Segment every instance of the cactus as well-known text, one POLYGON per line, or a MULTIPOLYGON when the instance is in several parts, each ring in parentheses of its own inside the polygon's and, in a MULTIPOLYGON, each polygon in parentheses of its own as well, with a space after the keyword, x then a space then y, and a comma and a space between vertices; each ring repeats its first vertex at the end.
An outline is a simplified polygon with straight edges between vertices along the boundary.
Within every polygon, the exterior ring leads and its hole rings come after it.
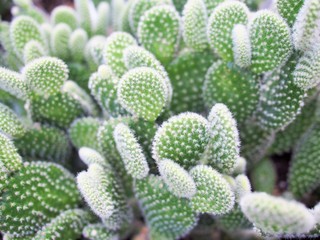
POLYGON ((295 149, 290 168, 289 173, 289 189, 295 196, 300 197, 310 192, 316 188, 320 183, 317 176, 319 175, 318 171, 318 167, 319 160, 317 154, 317 142, 319 138, 319 123, 315 122, 301 138, 297 144, 295 149))
POLYGON ((36 234, 33 239, 37 240, 56 239, 63 236, 64 238, 75 239, 81 235, 81 232, 85 225, 91 221, 92 221, 92 216, 87 212, 83 210, 79 209, 70 209, 62 213, 51 221, 51 222, 47 224, 40 230, 36 234))
POLYGON ((216 62, 208 69, 203 87, 203 97, 207 107, 211 107, 217 103, 224 103, 230 110, 239 124, 243 122, 252 116, 257 107, 259 99, 259 81, 256 75, 241 69, 233 64, 226 64, 220 60, 216 62))
POLYGON ((71 147, 69 143, 68 139, 65 133, 59 129, 49 126, 44 126, 39 127, 35 127, 27 130, 25 134, 21 137, 15 140, 14 143, 18 150, 20 154, 24 157, 34 159, 38 159, 56 162, 66 165, 71 153, 71 147))
POLYGON ((1 132, 13 138, 17 138, 22 137, 25 133, 25 128, 22 122, 16 114, 10 108, 5 105, 1 103, 0 104, 0 128, 1 132))
POLYGON ((252 62, 251 69, 256 73, 261 73, 273 70, 278 66, 285 62, 289 57, 292 51, 292 43, 289 28, 287 24, 280 17, 268 10, 267 10, 257 12, 254 18, 250 21, 249 26, 249 33, 251 42, 252 52, 252 62))
POLYGON ((146 158, 143 153, 142 147, 140 145, 132 132, 129 127, 121 123, 119 123, 116 127, 114 131, 114 137, 118 151, 124 163, 125 167, 127 171, 133 178, 140 179, 144 178, 148 175, 149 169, 146 158))
POLYGON ((197 222, 197 217, 193 212, 186 199, 181 199, 171 194, 164 184, 160 177, 150 175, 146 178, 135 182, 135 194, 140 204, 140 206, 146 218, 147 225, 150 229, 149 234, 152 239, 168 239, 177 238, 186 235, 194 226, 197 222))
POLYGON ((232 116, 231 112, 229 110, 225 105, 221 104, 215 104, 211 110, 208 117, 210 129, 210 139, 207 147, 204 154, 204 158, 209 166, 211 166, 219 171, 223 173, 231 173, 235 167, 236 161, 238 159, 240 142, 239 139, 238 131, 236 127, 236 123, 232 116))
POLYGON ((295 201, 286 200, 278 197, 271 196, 265 193, 260 193, 252 193, 247 195, 241 199, 240 204, 242 210, 248 219, 254 223, 256 227, 260 228, 263 232, 275 235, 280 234, 299 234, 306 233, 312 229, 315 224, 315 220, 313 216, 307 208, 302 204, 295 201))
POLYGON ((140 117, 146 120, 153 121, 159 116, 163 109, 167 100, 168 96, 168 89, 165 80, 158 72, 150 68, 143 67, 139 68, 133 69, 126 73, 121 79, 119 83, 117 95, 120 103, 124 108, 135 116, 140 117))
POLYGON ((210 0, 76 0, 73 5, 57 5, 50 13, 41 9, 45 4, 33 4, 31 0, 14 0, 11 4, 11 22, 4 13, 0 23, 0 237, 9 240, 65 239, 69 240, 136 239, 167 240, 175 239, 320 238, 319 208, 319 163, 318 151, 320 47, 320 5, 318 0, 278 0, 273 2, 266 0, 242 0, 238 1, 210 0))
POLYGON ((6 186, 0 206, 1 218, 1 227, 2 231, 16 237, 22 237, 35 234, 39 230, 47 223, 48 223, 62 211, 77 207, 80 202, 80 196, 77 190, 73 176, 66 170, 60 166, 52 163, 36 162, 24 165, 17 174, 10 178, 6 186), (26 203, 23 207, 19 204, 22 199, 26 203))
POLYGON ((168 159, 166 160, 162 160, 162 161, 158 163, 159 171, 160 174, 167 186, 169 191, 173 194, 178 197, 183 197, 190 198, 195 195, 196 191, 196 186, 193 180, 187 171, 183 169, 180 165, 168 159))
POLYGON ((167 65, 171 61, 179 43, 180 37, 180 19, 179 15, 172 6, 161 6, 152 8, 145 13, 141 18, 138 28, 138 38, 143 47, 153 53, 155 56, 162 64, 167 65), (161 25, 157 24, 159 22, 163 23, 161 25))
POLYGON ((229 212, 233 208, 234 204, 234 199, 235 197, 228 182, 215 170, 208 166, 199 165, 191 169, 190 173, 196 184, 197 189, 197 193, 191 198, 191 205, 192 209, 198 213, 208 213, 216 215, 221 215, 229 212))
POLYGON ((24 70, 24 77, 25 81, 31 89, 32 89, 37 93, 43 95, 53 95, 59 91, 63 84, 68 78, 68 68, 64 62, 59 59, 50 57, 43 57, 45 58, 40 58, 28 64, 24 70))
POLYGON ((202 0, 189 0, 184 7, 183 12, 183 20, 184 26, 183 37, 185 42, 187 46, 198 51, 205 50, 208 46, 208 42, 206 34, 206 27, 208 19, 208 15, 206 7, 202 0))
POLYGON ((152 150, 153 154, 153 158, 157 161, 161 161, 163 159, 169 159, 180 164, 184 168, 188 169, 197 164, 201 157, 209 140, 208 121, 199 115, 192 113, 182 113, 182 114, 172 117, 158 129, 154 138, 153 146, 152 150))
POLYGON ((238 24, 242 24, 246 25, 248 21, 248 17, 249 11, 245 4, 235 1, 220 4, 217 8, 215 8, 210 17, 208 23, 207 31, 207 35, 209 42, 210 46, 216 51, 223 60, 228 61, 233 61, 234 57, 233 50, 233 42, 232 33, 234 25, 238 24))

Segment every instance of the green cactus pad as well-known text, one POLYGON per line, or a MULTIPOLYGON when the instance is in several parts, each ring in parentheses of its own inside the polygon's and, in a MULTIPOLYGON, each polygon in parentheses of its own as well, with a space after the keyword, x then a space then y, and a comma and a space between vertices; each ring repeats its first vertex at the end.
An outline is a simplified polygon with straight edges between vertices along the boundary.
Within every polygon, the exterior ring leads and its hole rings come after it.
POLYGON ((302 6, 305 1, 303 0, 277 0, 276 5, 279 13, 287 22, 290 27, 292 27, 296 20, 298 14, 302 6))
POLYGON ((309 210, 302 204, 298 202, 290 200, 283 199, 279 197, 275 197, 264 193, 260 193, 252 193, 247 195, 241 199, 240 204, 241 208, 245 215, 256 227, 261 229, 263 232, 271 234, 296 234, 305 233, 311 230, 315 224, 315 220, 313 216, 309 210))
POLYGON ((257 73, 261 73, 273 70, 278 66, 285 62, 289 57, 292 51, 292 44, 289 27, 283 19, 274 13, 267 10, 263 10, 256 13, 256 14, 249 24, 249 33, 251 42, 252 52, 252 63, 251 68, 253 72, 257 73))
POLYGON ((59 6, 55 8, 54 8, 50 16, 51 23, 54 25, 57 25, 61 23, 67 24, 72 30, 76 29, 78 26, 78 19, 76 14, 77 14, 73 8, 66 6, 59 6))
POLYGON ((320 183, 319 178, 319 167, 318 167, 320 160, 318 153, 318 142, 320 139, 320 125, 317 121, 301 138, 297 144, 293 155, 291 164, 289 170, 289 177, 288 175, 289 183, 289 190, 297 197, 301 197, 306 194, 309 193, 317 187, 318 187, 320 183))
POLYGON ((319 34, 320 32, 319 28, 320 12, 320 2, 317 0, 303 0, 303 4, 298 13, 296 19, 292 28, 292 36, 294 45, 297 50, 305 51, 314 46, 314 44, 320 40, 319 34))
POLYGON ((10 26, 10 37, 12 45, 13 46, 16 53, 20 56, 22 56, 25 45, 31 40, 35 40, 43 44, 44 42, 43 37, 38 24, 35 20, 28 16, 19 16, 13 20, 10 26))
POLYGON ((15 112, 5 105, 1 103, 0 104, 0 131, 5 134, 13 138, 18 138, 24 135, 25 133, 25 128, 22 122, 16 114, 15 112))
POLYGON ((261 89, 260 104, 257 113, 257 118, 260 125, 265 129, 269 131, 276 131, 284 128, 291 122, 292 122, 299 113, 303 105, 304 98, 306 94, 304 90, 296 86, 294 78, 294 71, 296 67, 297 61, 297 57, 293 55, 289 60, 283 67, 277 70, 267 77, 262 84, 261 89))
POLYGON ((228 64, 221 61, 216 61, 209 69, 206 75, 206 79, 203 88, 203 95, 206 107, 210 108, 217 103, 224 103, 230 110, 239 124, 243 123, 244 121, 252 116, 257 107, 259 99, 259 92, 260 84, 257 76, 247 71, 241 69, 233 64, 228 64))
POLYGON ((138 38, 142 46, 146 49, 154 54, 154 55, 162 64, 167 65, 171 61, 178 46, 180 37, 180 17, 177 11, 173 7, 163 5, 165 6, 159 6, 152 8, 145 13, 141 18, 138 29, 138 38))
POLYGON ((231 113, 227 107, 223 104, 215 104, 211 110, 208 117, 210 129, 210 139, 207 147, 203 157, 206 160, 207 164, 220 172, 230 174, 235 167, 236 161, 239 156, 239 149, 240 145, 239 136, 237 128, 236 123, 231 113))
POLYGON ((144 13, 153 7, 165 4, 169 4, 172 2, 169 0, 133 0, 133 2, 131 6, 130 7, 129 13, 128 19, 129 17, 129 22, 132 32, 137 33, 138 25, 142 16, 144 15, 144 13))
POLYGON ((88 40, 88 36, 86 32, 82 29, 76 29, 75 31, 71 33, 70 38, 68 43, 68 47, 70 50, 70 52, 72 59, 79 62, 84 59, 84 50, 88 40))
POLYGON ((161 176, 163 180, 167 186, 169 191, 174 195, 178 197, 181 197, 190 198, 194 196, 196 192, 196 187, 195 183, 192 178, 187 171, 183 169, 180 165, 168 159, 167 159, 160 161, 158 164, 159 171, 161 176))
POLYGON ((214 58, 210 52, 204 52, 198 53, 190 51, 184 51, 173 61, 169 64, 167 68, 168 74, 172 84, 173 90, 173 94, 172 101, 169 109, 175 113, 179 113, 187 111, 196 112, 202 112, 204 109, 204 104, 202 94, 202 87, 205 80, 205 75, 208 69, 212 65, 214 58))
POLYGON ((42 57, 46 55, 45 50, 42 45, 38 41, 32 40, 26 44, 24 49, 23 52, 23 60, 25 64, 29 63, 34 60, 38 58, 42 57))
POLYGON ((85 117, 87 118, 80 118, 75 120, 71 125, 68 131, 69 133, 69 137, 74 147, 75 146, 78 150, 82 147, 89 147, 94 149, 98 149, 97 137, 97 133, 100 126, 100 121, 94 118, 90 117, 85 117))
POLYGON ((105 65, 101 65, 98 70, 98 72, 92 74, 89 80, 88 86, 91 92, 95 99, 103 109, 107 111, 109 115, 116 117, 120 115, 125 115, 126 111, 120 104, 117 95, 118 81, 119 81, 118 77, 114 74, 109 66, 105 65))
POLYGON ((206 27, 207 27, 208 16, 207 15, 207 10, 203 0, 189 0, 184 7, 183 12, 183 17, 182 19, 184 27, 183 28, 183 37, 185 42, 187 46, 197 51, 202 51, 208 48, 207 31, 206 27))
POLYGON ((130 216, 131 214, 126 203, 124 193, 122 188, 119 184, 113 173, 109 171, 107 171, 101 166, 97 164, 93 163, 89 167, 87 172, 82 172, 78 174, 77 179, 78 187, 85 200, 92 210, 96 214, 103 220, 106 226, 110 229, 116 230, 120 228, 122 224, 131 220, 130 216))
POLYGON ((47 123, 55 125, 64 128, 68 128, 72 122, 83 114, 83 110, 79 102, 66 93, 58 93, 47 98, 36 95, 34 95, 30 98, 29 107, 29 112, 31 115, 33 120, 37 122, 38 121, 42 123, 47 123))
POLYGON ((134 178, 139 179, 146 177, 149 171, 149 167, 141 146, 138 142, 135 136, 131 130, 127 125, 121 123, 116 126, 114 133, 114 137, 117 149, 121 157, 127 172, 134 178))
POLYGON ((248 17, 249 11, 245 4, 235 1, 221 3, 217 8, 215 8, 210 17, 208 22, 207 31, 208 40, 210 45, 219 55, 223 60, 228 61, 233 61, 234 57, 233 51, 233 47, 232 30, 236 24, 242 24, 246 25, 248 21, 248 17))
POLYGON ((124 61, 126 66, 129 70, 132 69, 139 67, 149 67, 154 69, 159 72, 159 73, 163 78, 164 79, 167 86, 168 97, 167 104, 168 105, 169 105, 172 98, 172 88, 170 80, 166 71, 160 62, 155 58, 153 54, 141 47, 137 46, 131 46, 127 48, 126 48, 124 52, 124 61))
POLYGON ((86 147, 81 147, 79 150, 79 156, 82 161, 88 166, 89 166, 92 164, 98 164, 104 168, 104 169, 109 171, 113 171, 111 165, 107 161, 100 153, 93 149, 86 147))
POLYGON ((303 56, 299 59, 299 61, 293 73, 293 80, 296 85, 301 88, 306 90, 309 89, 316 87, 320 82, 320 76, 319 78, 320 70, 320 46, 315 45, 315 47, 305 52, 303 56))
POLYGON ((33 240, 54 240, 63 237, 64 239, 68 239, 73 240, 77 239, 81 236, 83 227, 90 222, 93 218, 91 214, 81 209, 71 209, 61 213, 60 215, 53 219, 39 230, 35 236, 34 236, 33 240))
POLYGON ((5 169, 8 173, 13 172, 19 170, 22 166, 22 159, 20 155, 18 153, 16 148, 14 144, 8 137, 1 133, 0 134, 0 147, 1 145, 0 152, 0 163, 1 167, 5 169))
POLYGON ((26 84, 23 79, 22 75, 14 71, 1 67, 0 68, 0 88, 4 91, 20 99, 25 100, 27 99, 28 93, 28 88, 26 84))
POLYGON ((162 124, 161 128, 158 129, 154 138, 152 153, 153 151, 153 158, 158 162, 164 159, 169 159, 179 164, 184 168, 189 169, 197 164, 207 145, 210 137, 208 129, 208 121, 198 114, 192 113, 182 113, 182 114, 172 117, 167 121, 162 124))
POLYGON ((15 140, 14 142, 19 152, 22 156, 26 158, 46 160, 64 164, 66 164, 71 153, 71 147, 69 143, 68 138, 65 133, 61 130, 57 128, 50 126, 44 126, 39 127, 35 127, 27 130, 27 132, 20 138, 15 140))
POLYGON ((54 55, 55 56, 60 58, 64 60, 68 60, 70 57, 69 41, 72 31, 72 30, 67 24, 63 23, 60 23, 54 27, 52 31, 51 40, 50 42, 52 51, 54 55))
POLYGON ((120 103, 124 108, 135 116, 140 117, 146 120, 153 121, 159 116, 162 111, 164 107, 168 97, 167 86, 165 81, 161 75, 155 70, 151 68, 142 67, 131 70, 122 77, 119 83, 118 90, 118 96, 120 103))
POLYGON ((232 209, 234 205, 234 201, 235 197, 233 192, 228 182, 224 179, 222 175, 215 170, 208 166, 203 165, 199 165, 191 169, 190 174, 194 180, 196 184, 197 189, 197 193, 192 197, 190 202, 192 209, 198 213, 207 213, 216 215, 220 215, 228 213, 232 209))
POLYGON ((88 34, 89 35, 91 35, 92 27, 93 23, 92 22, 93 20, 90 13, 90 2, 92 1, 84 0, 75 0, 74 3, 76 11, 78 16, 78 20, 80 27, 84 29, 88 34))
POLYGON ((253 228, 252 223, 251 224, 247 218, 246 218, 241 210, 240 206, 237 203, 234 208, 228 213, 222 216, 217 219, 219 226, 220 226, 225 230, 230 232, 234 232, 238 230, 247 229, 249 229, 248 230, 253 228))
POLYGON ((69 71, 67 65, 61 60, 57 58, 49 57, 44 57, 35 60, 30 63, 26 66, 24 70, 24 74, 25 82, 37 93, 43 95, 51 95, 59 92, 63 84, 68 78, 69 71))
POLYGON ((103 52, 103 57, 106 64, 109 65, 116 76, 121 77, 127 70, 123 60, 123 51, 128 47, 133 45, 137 45, 136 41, 130 34, 123 32, 113 32, 107 39, 103 52))
POLYGON ((17 174, 10 178, 7 187, 2 196, 2 200, 0 206, 1 219, 0 223, 2 231, 16 237, 22 237, 34 234, 53 218, 63 211, 68 209, 77 207, 80 202, 80 196, 77 190, 73 176, 63 168, 58 165, 52 163, 38 162, 33 162, 24 166, 17 174), (25 205, 20 205, 22 200, 25 205))
POLYGON ((271 147, 271 152, 273 153, 280 154, 285 152, 289 152, 295 145, 295 144, 300 138, 303 135, 316 119, 315 112, 317 105, 317 100, 309 100, 306 104, 302 109, 300 114, 296 117, 294 121, 290 124, 282 131, 277 132, 275 140, 271 147))
POLYGON ((197 217, 190 207, 188 200, 179 198, 171 194, 159 176, 150 175, 146 178, 141 180, 137 180, 134 187, 136 196, 139 202, 141 209, 144 214, 149 231, 149 235, 151 235, 151 239, 175 239, 184 236, 189 232, 190 232, 197 222, 197 217), (160 235, 164 238, 155 238, 160 235))
POLYGON ((233 49, 234 61, 236 65, 240 67, 245 68, 249 67, 251 64, 252 53, 250 40, 248 31, 246 27, 247 26, 245 26, 241 24, 236 24, 238 25, 235 25, 232 31, 232 39, 233 49))

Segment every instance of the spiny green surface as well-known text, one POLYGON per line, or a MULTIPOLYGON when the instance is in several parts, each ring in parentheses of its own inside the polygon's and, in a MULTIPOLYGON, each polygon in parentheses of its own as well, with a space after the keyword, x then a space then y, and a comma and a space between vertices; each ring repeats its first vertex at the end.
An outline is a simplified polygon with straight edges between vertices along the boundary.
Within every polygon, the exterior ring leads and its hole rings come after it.
POLYGON ((70 58, 69 41, 72 31, 72 29, 66 24, 64 23, 60 23, 54 27, 52 31, 50 44, 54 56, 58 57, 64 60, 68 60, 70 58))
POLYGON ((206 7, 202 0, 189 0, 184 7, 182 15, 183 15, 182 21, 183 23, 183 38, 187 46, 198 51, 204 50, 208 48, 207 31, 206 27, 207 27, 208 15, 206 7))
POLYGON ((87 118, 80 118, 75 120, 71 125, 68 131, 70 140, 75 147, 79 149, 80 148, 86 146, 86 147, 90 147, 94 149, 98 149, 97 137, 97 133, 100 126, 100 121, 94 118, 90 117, 85 117, 87 118))
POLYGON ((292 36, 294 45, 296 49, 304 51, 314 46, 314 43, 320 40, 319 34, 320 6, 320 2, 317 0, 305 0, 296 18, 296 20, 292 28, 292 36))
POLYGON ((196 184, 197 190, 196 194, 191 198, 191 206, 193 210, 198 213, 207 213, 216 215, 220 215, 228 213, 232 209, 234 205, 234 200, 235 196, 228 182, 224 179, 222 175, 215 170, 208 166, 203 165, 199 165, 191 169, 190 173, 196 184))
POLYGON ((177 11, 173 7, 169 6, 160 6, 149 9, 141 18, 138 28, 138 37, 139 41, 143 47, 153 53, 155 56, 162 64, 167 65, 171 61, 176 50, 177 49, 180 37, 180 17, 177 11))
POLYGON ((204 104, 202 95, 202 87, 205 80, 205 75, 208 69, 212 64, 215 59, 210 52, 197 53, 192 51, 184 51, 173 61, 166 68, 173 87, 173 92, 172 101, 169 109, 175 113, 179 113, 187 111, 196 112, 200 112, 204 110, 204 104))
POLYGON ((57 128, 50 126, 42 125, 44 126, 36 126, 29 129, 26 132, 22 137, 15 140, 14 142, 20 154, 24 157, 34 159, 38 159, 56 162, 62 164, 66 164, 71 153, 71 147, 68 139, 65 133, 61 130, 57 128))
POLYGON ((307 132, 303 135, 295 147, 294 152, 289 170, 289 190, 297 197, 301 197, 306 194, 309 193, 317 187, 318 187, 320 183, 319 178, 319 169, 320 160, 318 152, 318 148, 320 137, 320 125, 317 121, 313 126, 311 126, 307 132))
POLYGON ((46 123, 58 126, 64 128, 69 127, 73 120, 79 117, 83 114, 83 110, 79 102, 66 93, 59 93, 46 97, 42 97, 38 95, 34 95, 30 98, 28 111, 30 112, 32 119, 36 122, 38 121, 42 123, 46 123))
POLYGON ((18 138, 24 135, 25 133, 25 128, 22 122, 13 110, 1 103, 0 104, 0 128, 1 132, 13 138, 18 138))
POLYGON ((187 171, 183 169, 180 165, 168 159, 166 159, 159 162, 158 163, 159 172, 163 180, 167 186, 169 191, 174 195, 178 197, 181 197, 190 198, 195 195, 196 191, 196 187, 195 183, 192 178, 187 171))
POLYGON ((73 240, 77 239, 81 236, 82 230, 86 224, 88 224, 93 218, 90 213, 85 211, 81 209, 71 209, 61 213, 59 216, 58 216, 50 221, 49 223, 42 227, 42 229, 38 231, 33 240, 53 240, 61 238, 73 240))
POLYGON ((45 50, 42 45, 38 41, 32 40, 25 45, 23 52, 23 60, 26 64, 29 63, 34 60, 41 57, 45 56, 46 54, 45 50))
POLYGON ((1 219, 0 223, 2 231, 16 237, 21 237, 34 234, 53 218, 63 211, 71 208, 75 208, 80 202, 80 196, 76 188, 74 177, 66 170, 60 166, 52 163, 38 162, 33 162, 24 166, 18 173, 9 179, 7 186, 2 195, 2 200, 0 204, 1 219))
POLYGON ((261 127, 269 131, 274 131, 285 128, 289 123, 293 121, 300 112, 303 105, 303 101, 306 94, 304 90, 296 86, 294 79, 294 71, 296 67, 297 61, 297 56, 293 55, 288 61, 286 65, 272 73, 272 74, 264 79, 261 87, 261 91, 259 107, 257 113, 257 118, 261 127))
POLYGON ((245 4, 235 1, 221 3, 212 13, 209 19, 207 29, 207 35, 210 46, 216 51, 223 60, 228 61, 233 61, 234 57, 233 51, 232 36, 232 32, 234 25, 238 24, 242 24, 246 25, 248 21, 248 17, 249 11, 245 4))
POLYGON ((121 123, 116 126, 114 133, 114 137, 117 149, 121 157, 127 172, 134 178, 141 179, 147 176, 149 171, 149 167, 141 146, 138 142, 135 136, 131 130, 127 125, 121 123))
POLYGON ((275 197, 264 193, 257 193, 250 193, 241 199, 240 204, 242 210, 247 218, 258 228, 267 233, 272 234, 294 234, 305 233, 311 230, 315 223, 315 219, 307 208, 302 204, 298 202, 291 200, 287 200, 279 197, 275 197))
POLYGON ((192 113, 183 113, 176 116, 172 117, 167 121, 163 123, 161 127, 157 131, 153 143, 153 157, 156 161, 160 161, 163 159, 169 159, 179 164, 184 168, 188 170, 190 167, 194 166, 199 162, 200 158, 204 151, 210 137, 208 129, 208 121, 198 114, 192 113))
POLYGON ((151 235, 151 239, 160 239, 158 238, 153 238, 153 236, 161 235, 165 237, 165 239, 175 239, 185 235, 197 224, 197 217, 189 205, 188 200, 179 198, 171 194, 159 176, 149 175, 148 177, 142 180, 137 180, 134 187, 136 196, 139 202, 141 209, 145 216, 147 225, 149 228, 149 235, 151 235))
POLYGON ((85 53, 84 52, 85 47, 88 41, 88 36, 86 32, 82 29, 77 29, 71 33, 68 43, 68 48, 70 49, 70 53, 73 59, 80 62, 84 57, 85 53))
POLYGON ((117 93, 120 103, 124 108, 135 116, 140 117, 146 120, 153 121, 159 116, 163 109, 167 100, 168 96, 168 89, 164 78, 155 70, 151 68, 144 67, 140 67, 129 71, 120 80, 117 93))
POLYGON ((26 16, 19 16, 13 20, 10 26, 10 38, 15 51, 19 56, 22 56, 23 50, 25 46, 30 40, 34 40, 38 41, 43 44, 44 40, 38 24, 35 20, 30 17, 26 16))
POLYGON ((0 88, 6 92, 11 94, 22 100, 26 100, 26 99, 28 95, 28 88, 26 84, 23 79, 22 75, 14 71, 7 69, 3 67, 0 67, 0 88))
POLYGON ((117 95, 118 83, 119 79, 112 71, 110 67, 106 65, 100 65, 98 72, 91 74, 89 81, 88 86, 91 92, 91 94, 103 109, 107 111, 109 115, 116 117, 126 113, 126 111, 120 104, 117 95))
POLYGON ((24 78, 29 87, 37 93, 41 95, 51 95, 55 94, 59 92, 63 84, 68 78, 69 71, 67 65, 61 60, 57 58, 49 57, 44 57, 35 60, 28 64, 24 70, 24 78))
POLYGON ((171 1, 169 0, 133 0, 133 2, 131 6, 128 14, 129 14, 128 19, 129 17, 129 22, 132 32, 137 33, 138 26, 141 18, 144 14, 147 11, 153 7, 165 4, 170 4, 171 1))
POLYGON ((310 100, 307 99, 305 104, 302 108, 301 112, 295 119, 292 123, 291 123, 282 131, 277 132, 275 140, 271 147, 270 151, 273 153, 280 154, 284 152, 289 152, 293 147, 294 149, 295 144, 300 138, 307 130, 312 124, 315 121, 316 117, 315 113, 317 105, 317 100, 312 99, 310 100))
POLYGON ((262 73, 273 70, 278 66, 285 62, 291 54, 292 50, 292 44, 289 27, 284 20, 274 13, 268 10, 262 10, 257 12, 253 19, 249 22, 249 33, 251 42, 252 52, 252 63, 251 68, 253 72, 258 73, 262 73))
POLYGON ((209 142, 207 146, 203 157, 207 164, 222 173, 230 174, 233 170, 235 166, 237 160, 239 156, 239 149, 240 145, 239 136, 237 128, 236 123, 231 113, 227 107, 223 104, 217 104, 212 107, 208 117, 209 123, 209 128, 210 138, 209 142))
POLYGON ((257 107, 259 99, 259 91, 260 85, 258 77, 250 72, 245 70, 243 70, 233 64, 229 63, 230 64, 225 63, 220 60, 214 63, 208 70, 203 87, 203 97, 207 108, 210 108, 217 103, 224 103, 230 110, 239 124, 243 123, 244 121, 252 116, 257 107))
POLYGON ((238 25, 235 25, 232 31, 232 39, 233 49, 234 61, 237 66, 244 68, 249 67, 251 64, 252 52, 251 48, 251 44, 248 31, 245 25, 240 24, 236 24, 238 25))
POLYGON ((78 188, 93 212, 101 218, 106 226, 110 229, 116 230, 121 228, 121 225, 127 222, 131 222, 131 213, 127 205, 122 187, 118 182, 114 173, 110 171, 106 171, 103 167, 94 163, 89 165, 88 171, 84 171, 78 174, 77 178, 78 188))
POLYGON ((18 153, 16 148, 14 144, 8 137, 1 133, 0 134, 0 147, 1 145, 0 152, 0 163, 1 167, 5 169, 7 173, 13 172, 19 170, 22 166, 22 159, 20 155, 18 153))
POLYGON ((123 32, 114 32, 108 37, 103 50, 103 57, 106 64, 110 66, 113 72, 119 77, 121 77, 126 71, 127 70, 123 61, 123 53, 124 49, 128 47, 128 46, 137 45, 136 41, 130 34, 123 32))
POLYGON ((286 19, 287 22, 290 27, 295 23, 297 16, 304 2, 304 0, 277 0, 276 4, 277 8, 278 11, 283 18, 286 19))
POLYGON ((50 16, 51 23, 54 25, 58 25, 60 23, 64 23, 66 24, 73 30, 77 28, 78 24, 77 14, 74 9, 68 6, 57 6, 59 7, 54 8, 50 16))

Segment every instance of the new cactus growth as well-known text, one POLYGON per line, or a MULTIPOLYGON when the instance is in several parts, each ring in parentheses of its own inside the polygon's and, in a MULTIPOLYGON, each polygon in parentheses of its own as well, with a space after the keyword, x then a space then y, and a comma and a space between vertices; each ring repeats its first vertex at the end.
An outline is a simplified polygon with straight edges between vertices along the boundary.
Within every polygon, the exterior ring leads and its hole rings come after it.
POLYGON ((277 0, 272 4, 266 0, 73 0, 74 4, 57 6, 49 13, 35 6, 31 0, 14 0, 11 8, 12 22, 7 21, 9 14, 1 15, 0 26, 0 239, 13 240, 81 240, 114 240, 137 239, 164 240, 205 239, 247 239, 320 238, 319 152, 320 132, 319 118, 320 50, 320 0, 277 0))

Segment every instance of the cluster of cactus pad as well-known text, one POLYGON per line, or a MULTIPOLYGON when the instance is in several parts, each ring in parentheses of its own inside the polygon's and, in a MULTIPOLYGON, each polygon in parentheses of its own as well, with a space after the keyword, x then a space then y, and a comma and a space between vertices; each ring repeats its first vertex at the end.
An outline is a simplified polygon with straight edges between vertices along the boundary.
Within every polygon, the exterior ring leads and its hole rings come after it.
POLYGON ((127 239, 146 232, 151 240, 171 240, 191 236, 195 239, 215 237, 238 239, 245 235, 247 239, 267 238, 320 237, 320 104, 319 100, 320 66, 320 0, 277 0, 267 9, 260 9, 267 4, 261 0, 115 0, 104 1, 74 0, 74 7, 58 6, 49 15, 38 8, 29 0, 14 0, 12 22, 0 21, 0 231, 6 240, 30 239, 35 240, 78 239, 103 240, 127 239), (275 191, 279 175, 271 158, 284 153, 292 153, 287 177, 285 191, 275 191))

